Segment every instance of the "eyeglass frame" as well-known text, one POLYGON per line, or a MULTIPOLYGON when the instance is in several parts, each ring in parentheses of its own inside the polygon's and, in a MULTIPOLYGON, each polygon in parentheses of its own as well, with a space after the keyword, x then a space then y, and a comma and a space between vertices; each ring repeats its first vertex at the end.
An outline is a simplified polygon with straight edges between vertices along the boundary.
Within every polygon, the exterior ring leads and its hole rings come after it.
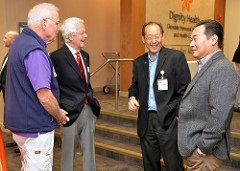
POLYGON ((146 35, 148 36, 144 36, 144 39, 148 41, 151 41, 159 39, 161 36, 159 35, 146 35))
POLYGON ((49 18, 43 18, 46 20, 47 19, 55 23, 55 26, 56 24, 59 28, 61 26, 61 22, 59 21, 54 21, 53 19, 49 18))

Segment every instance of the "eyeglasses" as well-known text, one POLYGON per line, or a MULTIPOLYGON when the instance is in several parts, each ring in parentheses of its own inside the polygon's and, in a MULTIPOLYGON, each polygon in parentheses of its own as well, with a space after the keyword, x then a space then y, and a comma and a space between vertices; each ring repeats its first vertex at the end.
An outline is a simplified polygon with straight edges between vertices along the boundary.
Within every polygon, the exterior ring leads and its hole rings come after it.
POLYGON ((53 22, 59 27, 61 26, 61 25, 60 21, 54 21, 53 19, 49 18, 44 18, 47 19, 53 22))
POLYGON ((155 36, 151 35, 148 35, 144 38, 148 41, 156 40, 160 38, 160 35, 153 35, 155 36))

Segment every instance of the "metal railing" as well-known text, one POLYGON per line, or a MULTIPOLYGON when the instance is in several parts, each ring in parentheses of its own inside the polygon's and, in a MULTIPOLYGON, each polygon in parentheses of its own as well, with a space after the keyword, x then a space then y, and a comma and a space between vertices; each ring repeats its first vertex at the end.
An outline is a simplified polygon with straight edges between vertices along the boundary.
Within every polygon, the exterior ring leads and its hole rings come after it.
POLYGON ((135 59, 107 59, 106 62, 105 62, 89 75, 92 76, 95 74, 106 65, 109 63, 113 62, 117 62, 114 64, 116 65, 115 68, 116 84, 115 87, 116 85, 115 90, 115 110, 117 113, 118 109, 118 82, 119 62, 123 62, 132 61, 135 59))

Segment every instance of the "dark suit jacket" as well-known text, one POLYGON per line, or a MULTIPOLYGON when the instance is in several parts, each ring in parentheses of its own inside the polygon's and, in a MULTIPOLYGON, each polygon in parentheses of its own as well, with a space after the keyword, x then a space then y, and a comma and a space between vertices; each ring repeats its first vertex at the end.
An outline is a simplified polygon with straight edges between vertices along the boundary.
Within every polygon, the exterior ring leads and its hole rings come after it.
POLYGON ((235 52, 233 57, 232 62, 240 63, 240 40, 237 48, 235 52))
MULTIPOLYGON (((163 46, 159 54, 158 62, 154 81, 153 85, 154 87, 154 91, 157 107, 157 111, 160 123, 163 128, 167 129, 173 120, 177 115, 180 101, 189 83, 191 78, 190 73, 187 62, 183 53, 179 51, 168 49, 163 46), (161 78, 162 75, 160 73, 161 70, 164 70, 164 78, 167 78, 168 82, 168 90, 158 90, 157 80, 161 78)), ((146 53, 134 60, 132 84, 129 89, 129 97, 134 96, 138 101, 139 99, 140 107, 138 113, 138 133, 139 137, 143 137, 145 133, 147 127, 148 121, 148 106, 149 84, 149 68, 148 53, 146 53)))
MULTIPOLYGON (((1 90, 3 94, 3 98, 5 98, 5 92, 6 78, 7 64, 8 63, 6 63, 3 68, 1 73, 0 74, 0 92, 1 90)), ((8 54, 4 57, 4 59, 2 65, 3 65, 6 58, 8 54)), ((1 66, 0 70, 2 68, 1 66)))
MULTIPOLYGON (((83 108, 85 99, 87 98, 92 99, 93 97, 93 92, 91 86, 89 82, 90 75, 88 71, 90 70, 88 68, 87 71, 87 84, 85 84, 82 76, 79 69, 76 61, 74 57, 71 52, 65 44, 64 43, 63 47, 55 51, 50 54, 51 59, 54 66, 55 71, 57 75, 57 78, 60 90, 60 107, 68 112, 68 116, 70 120, 65 126, 69 126, 76 120, 83 108)), ((84 51, 80 52, 83 58, 86 67, 89 68, 89 54, 84 51)))

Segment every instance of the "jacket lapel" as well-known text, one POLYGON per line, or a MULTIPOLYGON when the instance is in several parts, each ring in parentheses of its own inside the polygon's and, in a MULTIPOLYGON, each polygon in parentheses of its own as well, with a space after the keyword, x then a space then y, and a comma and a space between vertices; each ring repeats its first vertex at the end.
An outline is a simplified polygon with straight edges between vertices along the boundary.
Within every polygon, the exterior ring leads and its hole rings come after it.
POLYGON ((162 50, 160 50, 158 58, 158 62, 155 75, 155 80, 154 81, 156 81, 156 78, 157 80, 159 74, 160 74, 161 69, 164 63, 164 62, 166 59, 167 54, 164 47, 162 47, 162 50))
POLYGON ((69 62, 70 67, 83 79, 79 69, 76 61, 73 55, 66 45, 64 45, 64 57, 67 62, 68 64, 69 62))
POLYGON ((89 66, 87 57, 84 55, 85 54, 80 52, 84 62, 84 66, 86 71, 87 77, 86 76, 86 81, 89 82, 88 79, 89 81, 90 75, 88 71, 88 66, 89 66))
POLYGON ((149 83, 149 64, 148 57, 148 53, 145 53, 143 60, 143 66, 145 77, 147 81, 148 85, 149 83))
POLYGON ((222 51, 218 52, 211 57, 207 62, 201 69, 200 72, 195 75, 190 83, 187 88, 183 97, 184 98, 190 91, 197 82, 202 76, 205 72, 212 64, 216 58, 218 58, 222 52, 220 52, 222 51))

